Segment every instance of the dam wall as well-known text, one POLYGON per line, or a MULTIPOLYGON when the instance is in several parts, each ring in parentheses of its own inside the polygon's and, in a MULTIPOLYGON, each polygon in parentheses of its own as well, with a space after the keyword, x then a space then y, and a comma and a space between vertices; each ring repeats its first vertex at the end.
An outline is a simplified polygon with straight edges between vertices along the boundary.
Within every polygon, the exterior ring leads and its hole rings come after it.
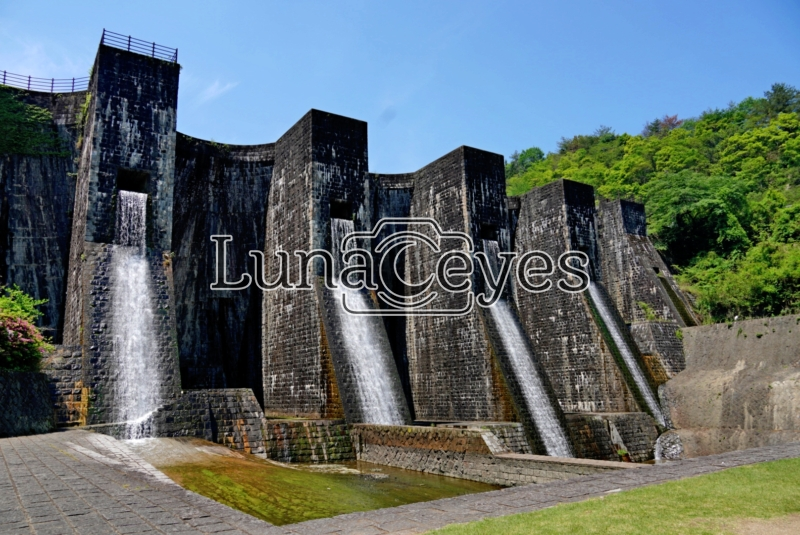
POLYGON ((642 394, 678 375, 685 365, 679 335, 693 320, 690 307, 647 237, 643 206, 627 201, 597 201, 593 187, 562 179, 515 198, 506 197, 504 157, 464 145, 414 172, 388 175, 369 171, 367 123, 312 109, 275 142, 237 147, 177 133, 178 63, 100 44, 87 91, 60 95, 18 94, 52 111, 53 129, 68 148, 56 155, 3 155, 0 162, 3 197, 0 222, 8 237, 0 241, 0 276, 35 296, 49 298, 42 324, 63 345, 46 363, 59 425, 102 425, 120 434, 206 433, 219 413, 226 423, 238 443, 254 452, 301 459, 339 455, 340 426, 380 424, 450 426, 462 422, 503 422, 523 431, 526 452, 617 461, 622 450, 632 459, 645 460, 660 431, 659 409, 642 394), (555 263, 547 279, 552 288, 540 292, 525 290, 513 268, 506 281, 492 282, 513 252, 519 257, 535 251, 547 252, 555 263), (464 264, 463 289, 432 285, 416 295, 416 283, 438 273, 440 259, 453 252, 464 264), (335 288, 345 254, 357 249, 371 258, 361 271, 363 288, 335 288), (590 286, 573 292, 557 285, 582 280, 558 260, 568 251, 585 253, 590 286), (384 247, 396 234, 414 230, 421 242, 401 247, 384 247), (344 311, 345 299, 359 307, 362 315, 344 311), (350 233, 362 233, 348 245, 341 240, 350 233))
POLYGON ((2 91, 21 103, 47 110, 52 116, 52 124, 49 128, 61 143, 57 153, 35 148, 27 154, 0 154, 0 285, 17 285, 34 298, 49 300, 39 308, 44 313, 38 323, 43 333, 58 343, 62 340, 66 289, 66 276, 69 252, 77 168, 75 160, 78 154, 77 143, 80 136, 81 107, 86 100, 86 91, 61 94, 41 93, 2 87, 2 91))
POLYGON ((238 280, 244 272, 254 276, 253 259, 247 254, 252 250, 263 250, 265 235, 264 224, 274 161, 274 144, 247 146, 226 145, 194 138, 178 133, 176 147, 174 205, 172 217, 173 265, 176 300, 177 331, 182 386, 186 389, 250 388, 263 404, 261 325, 261 293, 255 285, 242 290, 211 290, 210 283, 214 281, 216 265, 216 244, 208 238, 213 235, 227 235, 232 237, 226 244, 227 271, 231 280, 238 280))

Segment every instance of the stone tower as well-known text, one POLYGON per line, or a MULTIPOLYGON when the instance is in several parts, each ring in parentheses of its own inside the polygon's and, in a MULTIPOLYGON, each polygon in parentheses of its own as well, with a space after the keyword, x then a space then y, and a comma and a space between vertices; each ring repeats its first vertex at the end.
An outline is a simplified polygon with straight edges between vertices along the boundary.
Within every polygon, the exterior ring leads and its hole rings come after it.
POLYGON ((86 106, 76 189, 68 272, 64 335, 65 345, 82 345, 84 384, 93 390, 89 423, 103 423, 109 421, 116 380, 112 355, 113 316, 109 302, 110 292, 116 283, 109 269, 115 235, 117 201, 120 190, 147 194, 146 227, 146 255, 150 265, 151 287, 155 300, 158 356, 164 379, 162 390, 166 397, 178 395, 180 388, 175 333, 174 302, 171 267, 171 243, 178 79, 180 67, 177 63, 146 56, 100 44, 94 64, 86 106))

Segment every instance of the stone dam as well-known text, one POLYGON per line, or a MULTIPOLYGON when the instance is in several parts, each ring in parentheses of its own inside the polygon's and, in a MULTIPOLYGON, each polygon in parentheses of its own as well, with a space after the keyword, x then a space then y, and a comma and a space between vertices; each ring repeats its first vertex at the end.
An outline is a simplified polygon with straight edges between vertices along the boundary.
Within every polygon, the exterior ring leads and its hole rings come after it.
MULTIPOLYGON (((381 174, 369 171, 366 122, 312 109, 274 143, 235 147, 177 133, 179 64, 101 43, 86 92, 45 93, 2 87, 21 101, 50 110, 65 153, 0 156, 0 284, 18 286, 35 297, 49 299, 41 325, 58 345, 43 368, 57 427, 82 426, 120 437, 197 436, 280 461, 327 461, 357 458, 434 472, 447 460, 451 476, 488 479, 480 464, 505 467, 489 479, 506 485, 613 469, 622 460, 652 460, 657 438, 671 426, 659 403, 658 388, 686 367, 680 331, 695 324, 690 305, 647 236, 644 206, 630 201, 599 199, 588 185, 561 179, 519 197, 506 197, 503 156, 463 145, 413 173, 381 174), (466 291, 440 291, 435 300, 411 306, 408 281, 425 281, 438 274, 442 250, 479 268, 463 275, 466 291), (376 259, 361 272, 376 282, 354 289, 332 288, 359 250, 376 259), (394 233, 410 231, 415 220, 435 222, 414 234, 438 247, 383 247, 394 233), (533 274, 491 287, 514 252, 533 274), (585 271, 589 288, 573 292, 559 280, 569 269, 585 271), (300 288, 267 289, 290 265, 300 288), (498 296, 493 306, 464 306, 471 294, 498 296), (567 252, 580 252, 584 265, 560 260, 567 252), (353 316, 342 309, 344 299, 366 314, 353 316), (295 251, 317 251, 297 267, 295 251), (345 236, 358 233, 357 245, 344 246, 345 236), (386 303, 391 294, 403 304, 399 309, 386 303)), ((14 430, 9 422, 3 434, 42 431, 36 425, 14 430)))

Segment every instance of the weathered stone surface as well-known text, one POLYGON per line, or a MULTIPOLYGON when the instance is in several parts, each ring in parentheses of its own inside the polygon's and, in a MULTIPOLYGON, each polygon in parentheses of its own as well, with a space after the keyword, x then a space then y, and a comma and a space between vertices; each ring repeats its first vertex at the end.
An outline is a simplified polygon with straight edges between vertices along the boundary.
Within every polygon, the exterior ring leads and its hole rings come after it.
POLYGON ((56 422, 58 426, 70 426, 85 425, 88 411, 89 393, 83 382, 83 359, 81 346, 56 346, 55 350, 42 362, 42 371, 49 377, 51 398, 56 412, 56 422))
POLYGON ((643 205, 623 200, 609 201, 601 200, 598 215, 598 238, 604 285, 623 321, 630 326, 631 333, 641 353, 652 357, 657 361, 652 366, 645 369, 659 385, 682 370, 685 365, 680 341, 675 334, 678 328, 696 324, 687 300, 673 279, 669 269, 655 249, 647 236, 645 215, 643 205))
POLYGON ((39 308, 44 313, 38 324, 44 333, 59 344, 62 338, 64 301, 66 289, 66 277, 70 239, 71 218, 74 204, 76 143, 79 133, 78 117, 80 108, 85 99, 86 91, 67 94, 46 94, 6 88, 24 102, 47 109, 53 116, 53 127, 63 142, 64 155, 23 156, 19 155, 0 155, 0 285, 16 285, 35 298, 49 300, 39 308))
POLYGON ((642 462, 654 459, 654 448, 659 431, 652 417, 646 413, 573 413, 566 415, 568 426, 577 457, 583 458, 614 461, 627 460, 619 453, 624 451, 632 462, 642 462))
POLYGON ((799 315, 703 326, 683 329, 686 369, 664 385, 661 393, 677 432, 681 437, 687 457, 800 440, 800 322, 799 315))
MULTIPOLYGON (((416 418, 420 420, 482 420, 499 421, 515 419, 511 400, 497 363, 493 358, 488 337, 480 314, 474 309, 466 315, 452 316, 414 316, 407 319, 406 332, 410 382, 416 418)), ((481 237, 497 240, 501 251, 508 251, 509 239, 505 201, 503 161, 501 156, 469 147, 461 147, 414 173, 415 187, 411 202, 410 216, 435 219, 445 232, 458 231, 470 236, 475 250, 482 250, 481 237)), ((423 247, 407 249, 405 263, 407 281, 424 280, 433 273, 440 254, 423 247)), ((463 294, 446 294, 435 300, 428 308, 459 310, 465 308, 467 295, 463 294)), ((458 240, 442 241, 443 251, 466 247, 458 240)), ((475 269, 472 280, 474 290, 483 291, 479 269, 475 269)))
POLYGON ((53 404, 51 403, 48 377, 44 373, 30 372, 13 372, 5 370, 0 370, 0 419, 0 437, 5 437, 49 432, 54 428, 55 422, 53 404))
POLYGON ((85 311, 83 299, 87 289, 81 285, 89 279, 83 273, 86 243, 113 243, 115 234, 116 197, 118 189, 126 189, 148 194, 146 246, 158 253, 171 251, 171 243, 176 132, 175 133, 179 65, 145 56, 100 45, 93 68, 89 89, 91 95, 83 134, 72 225, 64 337, 64 343, 71 345, 85 344, 84 334, 88 326, 83 323, 85 311))
MULTIPOLYGON (((373 175, 368 172, 366 123, 313 109, 279 139, 275 147, 275 163, 269 195, 265 243, 267 280, 276 280, 279 269, 276 251, 311 251, 317 249, 331 250, 331 217, 354 220, 355 231, 371 230, 374 222, 374 199, 377 188, 373 175)), ((319 298, 315 292, 280 289, 264 293, 262 334, 263 344, 264 409, 267 415, 318 418, 337 418, 345 416, 342 403, 346 396, 337 382, 331 350, 338 332, 326 332, 319 298)), ((309 269, 312 281, 323 274, 323 262, 315 261, 309 269)), ((299 275, 294 266, 291 280, 298 281, 299 275)))
POLYGON ((212 388, 251 388, 259 401, 263 402, 261 338, 262 294, 255 284, 241 291, 214 291, 209 288, 216 276, 215 245, 209 238, 213 235, 230 235, 233 239, 227 246, 229 280, 238 280, 243 272, 254 276, 253 259, 247 254, 252 250, 261 251, 264 245, 265 216, 274 159, 274 144, 247 146, 224 145, 197 139, 177 133, 173 221, 172 232, 173 239, 177 329, 180 356, 182 386, 187 389, 212 388))
MULTIPOLYGON (((566 412, 636 412, 640 410, 630 391, 607 343, 595 322, 585 295, 561 291, 555 287, 558 279, 564 276, 556 266, 551 290, 536 294, 517 290, 516 299, 521 321, 530 339, 537 357, 546 371, 562 409, 566 412)), ((582 251, 589 256, 593 279, 598 281, 601 270, 597 248, 594 193, 590 186, 566 180, 561 180, 533 190, 520 197, 519 220, 515 235, 515 250, 519 253, 536 250, 545 251, 555 260, 567 250, 582 251)))
MULTIPOLYGON (((233 449, 264 456, 263 413, 251 389, 210 389, 205 390, 184 391, 182 395, 160 407, 149 417, 141 423, 143 434, 147 436, 164 437, 197 437, 225 445, 233 449)), ((126 425, 118 423, 91 425, 91 430, 117 437, 125 437, 126 425)))
MULTIPOLYGON (((112 309, 112 290, 117 283, 115 270, 113 269, 114 249, 111 245, 87 242, 85 246, 82 272, 86 280, 82 286, 85 293, 82 300, 85 306, 83 323, 85 331, 83 335, 83 384, 90 389, 89 408, 87 418, 87 424, 111 423, 116 421, 117 383, 120 371, 114 352, 114 315, 112 309)), ((156 354, 151 357, 161 378, 160 399, 167 401, 176 398, 180 393, 180 380, 177 349, 175 341, 175 314, 171 264, 169 254, 149 249, 147 253, 150 279, 148 283, 153 296, 154 328, 153 338, 156 354)))
POLYGON ((356 459, 350 435, 348 426, 344 420, 264 420, 264 445, 266 457, 281 462, 292 462, 323 463, 347 461, 356 459))

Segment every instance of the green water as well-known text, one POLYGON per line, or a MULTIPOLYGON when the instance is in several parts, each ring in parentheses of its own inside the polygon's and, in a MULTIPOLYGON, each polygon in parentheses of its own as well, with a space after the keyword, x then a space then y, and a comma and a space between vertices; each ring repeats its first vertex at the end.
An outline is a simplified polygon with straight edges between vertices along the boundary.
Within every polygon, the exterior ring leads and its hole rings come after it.
POLYGON ((497 489, 498 487, 487 484, 357 462, 319 468, 312 465, 281 465, 256 458, 248 459, 220 457, 202 463, 180 464, 159 467, 162 471, 185 488, 274 524, 281 525, 359 511, 364 511, 497 489))

